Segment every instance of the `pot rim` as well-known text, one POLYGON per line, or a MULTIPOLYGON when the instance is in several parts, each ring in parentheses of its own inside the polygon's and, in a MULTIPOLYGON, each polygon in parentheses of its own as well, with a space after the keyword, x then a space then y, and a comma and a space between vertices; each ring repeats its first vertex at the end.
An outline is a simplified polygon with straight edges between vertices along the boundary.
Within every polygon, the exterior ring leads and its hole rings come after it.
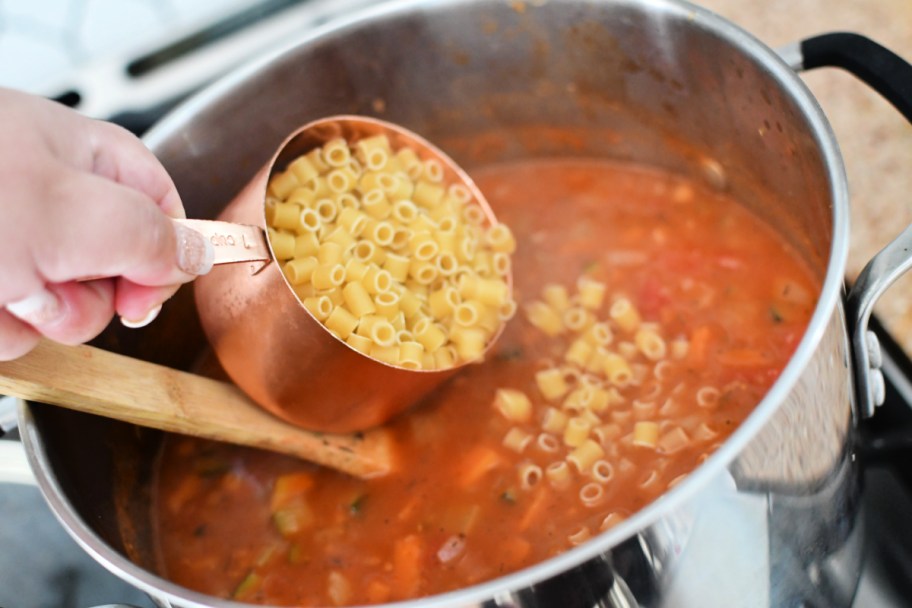
MULTIPOLYGON (((563 573, 610 550, 694 496, 728 466, 778 410, 812 358, 841 299, 849 238, 848 186, 844 166, 833 130, 812 93, 798 76, 775 51, 740 26, 707 9, 683 0, 620 0, 625 4, 647 4, 657 12, 689 19, 709 29, 768 71, 803 114, 826 167, 832 205, 832 242, 820 296, 807 329, 786 367, 761 401, 737 429, 705 462, 669 491, 621 523, 566 552, 513 573, 472 586, 432 596, 388 604, 389 608, 434 608, 483 602, 499 595, 526 588, 563 573)), ((239 608, 251 605, 191 591, 141 568, 102 541, 78 515, 51 470, 44 444, 35 427, 27 404, 20 411, 22 439, 41 490, 54 513, 76 542, 100 564, 127 582, 149 594, 191 608, 239 608)), ((178 126, 293 49, 359 25, 371 19, 416 10, 455 4, 461 0, 390 0, 377 6, 364 8, 319 27, 281 47, 251 61, 193 95, 155 125, 143 139, 150 149, 160 145, 174 124, 178 126)), ((598 0, 583 0, 591 4, 604 4, 598 0)))

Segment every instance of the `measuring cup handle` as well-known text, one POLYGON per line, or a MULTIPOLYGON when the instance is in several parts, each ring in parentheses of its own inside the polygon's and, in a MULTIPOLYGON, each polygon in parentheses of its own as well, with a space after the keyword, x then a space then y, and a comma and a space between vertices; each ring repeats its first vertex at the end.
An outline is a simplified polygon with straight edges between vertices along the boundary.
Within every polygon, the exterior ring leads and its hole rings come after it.
MULTIPOLYGON (((882 358, 878 337, 868 328, 875 303, 888 287, 912 265, 912 227, 911 225, 870 260, 856 279, 846 299, 846 314, 852 345, 858 414, 862 418, 870 417, 885 398, 885 382, 881 368, 882 358)), ((844 32, 835 32, 808 38, 783 49, 780 54, 795 70, 805 70, 820 67, 838 67, 850 72, 878 92, 912 123, 912 65, 888 49, 859 34, 844 32)))
POLYGON ((215 253, 214 264, 223 264, 247 262, 253 263, 251 271, 254 275, 267 266, 272 259, 263 229, 257 226, 213 220, 185 219, 174 219, 173 221, 201 233, 212 245, 215 253))

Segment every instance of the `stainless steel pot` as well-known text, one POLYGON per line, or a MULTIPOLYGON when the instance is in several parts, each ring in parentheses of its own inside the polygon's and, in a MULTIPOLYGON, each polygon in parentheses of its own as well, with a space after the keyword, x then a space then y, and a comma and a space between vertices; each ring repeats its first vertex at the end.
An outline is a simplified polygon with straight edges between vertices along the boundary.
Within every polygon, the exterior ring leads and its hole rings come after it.
MULTIPOLYGON (((556 0, 516 4, 497 0, 420 0, 387 4, 311 35, 280 53, 253 63, 185 103, 148 135, 147 142, 171 172, 192 217, 214 217, 294 127, 321 116, 340 113, 375 114, 427 136, 468 169, 492 161, 538 156, 582 155, 627 160, 697 176, 728 191, 782 232, 795 246, 824 286, 808 331, 783 373, 753 414, 711 458, 672 491, 619 526, 566 553, 515 574, 449 594, 400 604, 404 606, 672 606, 847 606, 857 583, 863 531, 857 516, 860 485, 854 454, 857 421, 872 410, 877 398, 877 348, 865 329, 872 302, 910 260, 903 241, 876 257, 850 299, 847 319, 843 285, 848 242, 848 197, 842 162, 832 132, 814 99, 794 72, 804 63, 845 65, 879 86, 896 105, 907 112, 912 67, 856 36, 819 37, 777 54, 724 19, 678 0, 556 0)), ((20 423, 31 464, 49 503, 75 539, 101 563, 166 606, 226 607, 238 604, 188 591, 154 575, 153 533, 148 524, 149 481, 160 434, 36 403, 21 408, 20 423)), ((205 346, 187 290, 183 290, 154 326, 134 333, 113 326, 103 337, 102 346, 180 368, 189 368, 205 346)))

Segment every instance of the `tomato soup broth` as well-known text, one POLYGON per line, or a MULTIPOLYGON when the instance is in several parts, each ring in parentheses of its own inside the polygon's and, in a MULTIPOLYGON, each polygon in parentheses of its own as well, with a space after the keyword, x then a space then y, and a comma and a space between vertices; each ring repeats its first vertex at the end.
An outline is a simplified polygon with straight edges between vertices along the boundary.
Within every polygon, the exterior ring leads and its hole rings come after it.
POLYGON ((391 423, 402 467, 385 478, 363 481, 274 454, 181 437, 169 438, 162 451, 154 506, 162 575, 188 588, 241 601, 287 605, 338 605, 387 602, 439 593, 491 579, 559 554, 619 522, 665 492, 709 455, 751 411, 781 372, 808 324, 819 287, 785 240, 735 202, 694 182, 648 169, 598 161, 550 160, 491 166, 472 175, 498 215, 514 231, 519 245, 512 262, 518 311, 484 364, 470 366, 419 406, 391 423))

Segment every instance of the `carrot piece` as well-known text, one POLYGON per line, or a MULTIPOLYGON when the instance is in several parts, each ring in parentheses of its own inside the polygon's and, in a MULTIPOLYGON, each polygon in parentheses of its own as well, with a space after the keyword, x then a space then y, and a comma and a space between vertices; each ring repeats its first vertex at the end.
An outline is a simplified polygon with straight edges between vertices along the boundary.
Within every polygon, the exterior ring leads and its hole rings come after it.
POLYGON ((461 519, 459 527, 460 532, 464 535, 466 535, 471 532, 478 520, 481 510, 480 505, 474 504, 465 513, 461 519))
POLYGON ((727 367, 748 368, 763 367, 768 366, 772 363, 767 356, 758 350, 749 348, 738 348, 729 350, 723 353, 720 358, 720 362, 727 367))
POLYGON ((414 514, 421 501, 420 497, 416 495, 412 495, 398 513, 397 516, 398 521, 403 522, 411 518, 414 514))
POLYGON ((418 535, 412 534, 396 540, 393 550, 393 575, 396 593, 400 597, 412 597, 417 593, 421 578, 421 564, 425 550, 423 541, 418 535))
POLYGON ((547 502, 548 492, 544 488, 540 487, 529 504, 518 523, 517 530, 524 531, 541 518, 544 513, 547 502))
POLYGON ((687 360, 690 365, 695 366, 700 366, 705 364, 707 360, 709 352, 709 347, 712 337, 712 328, 705 324, 694 329, 690 337, 687 355, 687 360))
POLYGON ((277 478, 273 490, 271 498, 271 510, 274 512, 284 507, 305 494, 315 486, 315 480, 313 474, 308 472, 298 472, 283 475, 277 478))
POLYGON ((182 478, 176 489, 169 494, 166 502, 168 511, 172 513, 177 513, 181 511, 185 504, 195 496, 201 488, 202 484, 201 478, 195 475, 189 475, 182 478))
POLYGON ((502 557, 503 564, 508 568, 514 568, 521 565, 528 557, 531 552, 531 543, 527 540, 519 536, 510 536, 502 541, 499 546, 499 550, 502 557))
POLYGON ((461 470, 459 476, 459 485, 464 488, 474 485, 477 482, 487 473, 501 465, 503 461, 501 457, 494 449, 484 446, 476 446, 464 456, 461 465, 461 470))
POLYGON ((368 601, 372 603, 384 603, 388 602, 391 596, 391 590, 390 586, 382 582, 374 580, 367 584, 366 592, 368 601))

